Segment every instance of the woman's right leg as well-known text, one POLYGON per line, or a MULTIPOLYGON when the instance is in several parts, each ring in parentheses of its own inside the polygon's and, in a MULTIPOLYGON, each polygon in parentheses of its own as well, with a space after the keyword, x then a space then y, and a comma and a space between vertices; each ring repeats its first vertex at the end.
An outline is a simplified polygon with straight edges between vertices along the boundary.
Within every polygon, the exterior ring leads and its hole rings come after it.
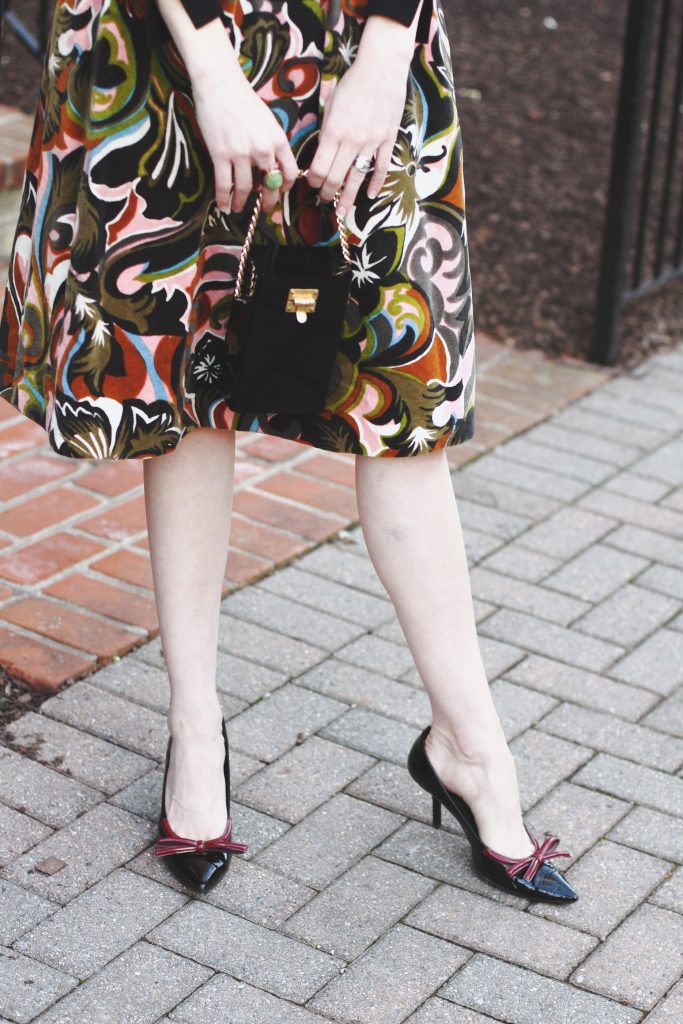
POLYGON ((222 714, 216 690, 216 667, 220 602, 228 552, 234 476, 235 432, 227 429, 196 428, 186 435, 174 451, 144 460, 144 486, 149 543, 160 632, 170 685, 168 728, 173 739, 166 788, 166 813, 173 831, 196 840, 219 836, 226 826, 226 798, 223 774, 224 748, 221 727, 222 714))

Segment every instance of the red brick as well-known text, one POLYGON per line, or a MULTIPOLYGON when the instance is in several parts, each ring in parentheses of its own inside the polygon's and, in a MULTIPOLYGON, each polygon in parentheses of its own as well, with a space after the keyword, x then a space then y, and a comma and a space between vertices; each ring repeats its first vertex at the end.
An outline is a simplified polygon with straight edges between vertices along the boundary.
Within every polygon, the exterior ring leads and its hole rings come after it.
POLYGON ((449 464, 457 467, 466 464, 479 455, 482 454, 485 449, 477 444, 472 438, 468 441, 457 445, 452 445, 447 447, 446 451, 449 464))
POLYGON ((0 556, 0 577, 20 584, 31 584, 73 567, 103 550, 103 545, 84 537, 77 536, 64 532, 60 532, 17 550, 0 556))
POLYGON ((310 548, 310 542, 261 524, 255 523, 236 514, 232 518, 230 533, 230 543, 245 552, 259 556, 279 564, 287 561, 310 548))
POLYGON ((115 654, 124 653, 140 641, 139 635, 114 624, 110 624, 92 616, 74 610, 63 604, 40 597, 30 597, 5 606, 0 611, 0 617, 5 621, 88 653, 94 654, 101 658, 108 658, 115 654))
MULTIPOLYGON (((17 411, 16 407, 6 400, 0 401, 0 423, 20 422, 22 418, 22 414, 17 411)), ((7 265, 3 262, 0 265, 0 279, 3 279, 7 269, 7 265)))
POLYGON ((526 429, 543 418, 538 413, 534 413, 520 409, 516 409, 493 400, 480 396, 475 402, 478 412, 478 424, 482 426, 487 423, 497 424, 504 427, 508 427, 512 434, 526 429))
POLYGON ((75 469, 74 461, 54 454, 52 455, 28 455, 0 468, 0 500, 9 500, 28 493, 36 488, 64 478, 74 473, 75 469))
POLYGON ((111 497, 116 497, 142 484, 142 465, 140 460, 114 460, 101 463, 90 463, 85 473, 78 478, 78 485, 88 490, 111 497))
POLYGON ((230 547, 228 553, 226 579, 233 583, 240 585, 252 582, 266 574, 273 567, 273 563, 230 547))
POLYGON ((17 537, 26 537, 58 524, 71 517, 90 509, 99 503, 94 498, 68 487, 58 487, 43 494, 38 498, 29 499, 0 514, 0 529, 17 537))
POLYGON ((0 601, 6 600, 8 598, 12 596, 13 592, 11 588, 4 586, 0 585, 0 601))
POLYGON ((233 506, 235 511, 239 512, 245 516, 303 536, 313 540, 323 540, 332 535, 347 524, 347 520, 336 516, 324 516, 308 511, 256 492, 247 490, 235 493, 233 506))
POLYGON ((42 691, 55 691, 66 681, 84 674, 92 669, 97 662, 94 657, 66 651, 42 641, 37 637, 20 635, 13 631, 0 628, 0 663, 9 674, 42 691))
POLYGON ((334 512, 348 520, 358 519, 358 513, 355 492, 343 487, 336 486, 321 480, 300 475, 289 470, 274 475, 261 482, 257 487, 275 494, 314 508, 334 512))
POLYGON ((146 595, 138 594, 129 589, 79 573, 65 577, 46 588, 46 594, 68 601, 80 607, 96 612, 109 618, 143 628, 154 635, 158 630, 158 623, 154 599, 146 595))
POLYGON ((149 590, 153 590, 153 584, 151 566, 148 556, 128 550, 120 550, 94 561, 91 566, 93 570, 130 584, 142 587, 149 590))
POLYGON ((319 454, 297 463, 296 468, 297 472, 321 478, 340 485, 355 489, 355 457, 348 455, 339 457, 329 454, 319 454))
POLYGON ((505 344, 479 329, 477 331, 475 345, 475 356, 478 368, 483 369, 486 365, 496 361, 506 354, 509 350, 505 344))
POLYGON ((256 457, 271 461, 280 462, 301 454, 304 449, 302 443, 274 436, 261 435, 248 444, 248 453, 250 457, 256 457))
POLYGON ((144 496, 141 495, 110 508, 104 512, 79 523, 79 529, 111 540, 124 541, 146 530, 144 496))
POLYGON ((0 458, 6 458, 37 447, 46 443, 47 436, 42 427, 23 416, 18 424, 11 424, 0 432, 0 458))
POLYGON ((251 480, 256 476, 268 470, 261 465, 250 461, 246 458, 239 458, 235 460, 234 479, 235 486, 239 486, 251 480))

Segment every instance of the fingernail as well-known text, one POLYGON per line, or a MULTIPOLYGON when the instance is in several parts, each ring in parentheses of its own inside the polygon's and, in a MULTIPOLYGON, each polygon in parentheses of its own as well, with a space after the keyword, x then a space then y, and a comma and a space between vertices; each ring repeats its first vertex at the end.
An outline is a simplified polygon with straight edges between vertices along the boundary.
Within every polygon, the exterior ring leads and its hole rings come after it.
POLYGON ((376 198, 377 194, 378 194, 378 190, 374 189, 370 190, 370 188, 367 192, 368 197, 372 199, 376 198))
POLYGON ((336 211, 339 218, 343 219, 345 216, 347 212, 345 207, 341 206, 337 206, 336 211))

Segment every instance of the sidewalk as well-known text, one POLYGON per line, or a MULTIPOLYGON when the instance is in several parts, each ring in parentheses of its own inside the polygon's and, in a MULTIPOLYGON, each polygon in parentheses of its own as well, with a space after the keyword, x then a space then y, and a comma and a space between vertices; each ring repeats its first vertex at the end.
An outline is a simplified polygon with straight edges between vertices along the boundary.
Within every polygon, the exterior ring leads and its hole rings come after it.
MULTIPOLYGON (((480 881, 469 866, 469 850, 453 818, 432 829, 430 801, 404 768, 409 745, 429 718, 429 706, 390 604, 375 576, 351 509, 353 491, 341 457, 277 451, 250 437, 241 449, 240 529, 288 537, 295 561, 228 595, 223 606, 219 687, 230 734, 234 833, 250 850, 204 899, 186 894, 153 854, 166 736, 167 684, 158 640, 142 643, 153 624, 119 626, 138 647, 121 660, 66 686, 8 725, 0 755, 0 1019, 45 1024, 203 1024, 208 1020, 246 1024, 491 1024, 673 1024, 683 1018, 683 546, 683 347, 602 382, 573 403, 557 395, 557 412, 452 471, 466 536, 481 642, 492 690, 516 761, 526 822, 539 833, 556 833, 573 858, 557 861, 581 893, 577 904, 558 909, 504 894, 480 881), (265 526, 248 523, 254 509, 277 507, 292 518, 265 526), (318 491, 292 491, 293 482, 349 501, 322 514, 318 491), (297 527, 315 514, 316 529, 297 527)), ((31 481, 10 502, 9 513, 30 495, 60 491, 46 536, 95 547, 75 570, 64 564, 22 583, 9 579, 2 615, 26 600, 70 607, 96 580, 88 616, 104 625, 111 608, 97 604, 105 580, 150 608, 143 577, 102 574, 102 562, 146 566, 136 472, 74 466, 60 482, 47 483, 46 452, 21 443, 25 426, 11 421, 2 428, 9 480, 31 481), (53 525, 67 494, 84 503, 65 524, 53 525)), ((528 405, 530 369, 552 374, 545 361, 484 344, 479 441, 493 434, 491 403, 507 409, 516 373, 521 395, 516 416, 528 405)), ((37 620, 34 614, 15 630, 30 649, 37 620)), ((6 551, 38 543, 6 535, 6 551)), ((60 683, 55 672, 35 679, 46 690, 60 683)), ((64 632, 45 649, 68 653, 64 632)), ((282 553, 272 551, 259 570, 271 570, 282 553)), ((231 585, 250 578, 233 563, 231 585)), ((260 557, 245 541, 239 556, 260 557)))

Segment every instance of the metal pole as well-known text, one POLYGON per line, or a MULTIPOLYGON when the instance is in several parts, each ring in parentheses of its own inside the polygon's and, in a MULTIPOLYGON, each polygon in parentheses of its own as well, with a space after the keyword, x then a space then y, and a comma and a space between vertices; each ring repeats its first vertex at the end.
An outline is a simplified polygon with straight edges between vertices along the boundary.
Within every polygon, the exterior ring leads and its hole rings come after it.
POLYGON ((640 154, 641 126, 644 110, 650 47, 658 0, 630 0, 627 18, 624 53, 616 127, 614 136, 608 205, 604 230, 597 301, 595 328, 590 355, 591 361, 613 366, 617 361, 619 350, 619 330, 622 300, 626 277, 626 266, 636 197, 640 154))

